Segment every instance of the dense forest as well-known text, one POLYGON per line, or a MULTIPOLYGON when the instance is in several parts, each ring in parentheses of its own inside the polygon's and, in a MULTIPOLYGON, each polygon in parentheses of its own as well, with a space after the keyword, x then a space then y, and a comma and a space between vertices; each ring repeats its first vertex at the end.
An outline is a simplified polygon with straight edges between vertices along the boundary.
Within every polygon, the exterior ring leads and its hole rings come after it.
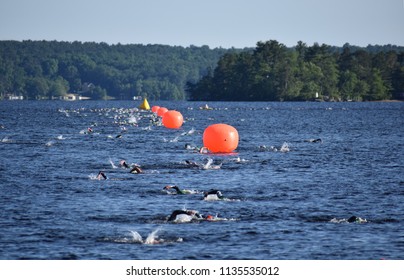
POLYGON ((273 40, 265 42, 258 42, 256 48, 252 52, 226 53, 219 61, 217 67, 196 83, 189 82, 186 86, 192 100, 272 101, 303 101, 308 100, 331 101, 367 101, 393 99, 404 99, 404 48, 395 46, 369 46, 365 48, 352 47, 347 44, 340 48, 316 44, 310 47, 301 41, 293 48, 289 48, 273 40))
POLYGON ((343 48, 315 44, 311 47, 301 42, 291 49, 276 41, 258 42, 256 48, 230 49, 191 46, 187 47, 159 45, 109 45, 105 43, 81 42, 29 41, 0 41, 0 99, 12 96, 22 96, 26 99, 56 99, 69 93, 74 93, 93 99, 131 99, 135 96, 147 97, 152 100, 263 100, 267 101, 294 100, 368 100, 403 99, 404 85, 404 48, 395 46, 370 46, 362 48, 346 44, 343 48))
POLYGON ((186 48, 182 47, 161 45, 120 45, 109 45, 105 43, 81 42, 32 41, 0 41, 0 98, 12 95, 22 96, 26 99, 54 99, 69 93, 74 93, 94 99, 131 99, 135 96, 147 97, 152 100, 182 100, 187 99, 184 88, 187 82, 196 82, 210 69, 215 67, 220 57, 227 53, 242 50, 216 48, 211 50, 208 46, 197 47, 191 46, 186 48))

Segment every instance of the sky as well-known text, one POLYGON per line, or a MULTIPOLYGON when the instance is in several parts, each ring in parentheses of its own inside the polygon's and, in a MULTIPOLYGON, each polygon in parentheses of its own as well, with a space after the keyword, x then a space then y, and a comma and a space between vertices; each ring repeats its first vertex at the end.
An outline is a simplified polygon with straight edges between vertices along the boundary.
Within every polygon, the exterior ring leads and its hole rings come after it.
POLYGON ((289 47, 295 46, 299 40, 310 46, 316 43, 334 46, 342 46, 346 43, 357 46, 378 45, 390 44, 404 47, 404 0, 221 0, 0 0, 0 40, 44 40, 94 42, 104 42, 110 44, 158 44, 189 47, 190 45, 229 48, 255 47, 257 42, 262 41, 275 40, 289 47))

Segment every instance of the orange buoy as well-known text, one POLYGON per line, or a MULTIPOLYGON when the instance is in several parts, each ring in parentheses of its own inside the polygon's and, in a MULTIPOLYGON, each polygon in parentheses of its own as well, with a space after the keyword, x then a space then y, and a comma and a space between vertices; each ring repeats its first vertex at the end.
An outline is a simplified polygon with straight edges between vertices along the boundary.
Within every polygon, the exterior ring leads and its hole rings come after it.
POLYGON ((157 115, 161 117, 168 111, 168 109, 164 107, 160 107, 157 111, 157 115))
POLYGON ((167 128, 176 129, 181 127, 183 123, 183 117, 181 113, 177 111, 173 110, 169 110, 163 115, 162 120, 162 124, 167 128))
POLYGON ((225 124, 215 124, 208 126, 205 130, 203 134, 203 142, 205 147, 210 151, 214 153, 229 153, 235 150, 238 146, 239 138, 238 131, 233 127, 229 125, 225 124))
POLYGON ((151 108, 152 112, 157 114, 157 112, 160 108, 160 106, 154 106, 151 108))

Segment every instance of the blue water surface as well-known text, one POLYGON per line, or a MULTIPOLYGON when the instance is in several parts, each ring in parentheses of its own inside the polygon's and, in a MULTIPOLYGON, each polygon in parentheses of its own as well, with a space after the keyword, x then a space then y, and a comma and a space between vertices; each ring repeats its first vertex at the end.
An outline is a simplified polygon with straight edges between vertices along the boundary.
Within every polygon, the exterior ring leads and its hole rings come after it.
POLYGON ((152 123, 152 113, 136 110, 138 104, 132 101, 84 101, 76 102, 42 101, 1 101, 0 106, 0 259, 293 259, 403 259, 404 255, 404 103, 327 103, 211 102, 212 110, 201 110, 202 102, 150 102, 152 106, 157 105, 180 111, 186 120, 180 129, 169 129, 152 123), (203 146, 203 133, 206 127, 215 123, 225 123, 236 127, 240 138, 237 150, 229 155, 202 154, 185 148, 185 144, 197 147, 203 146), (167 218, 175 209, 193 209, 204 215, 218 215, 222 221, 201 221, 181 224, 167 222, 167 218), (162 190, 165 185, 175 185, 200 192, 192 195, 171 195, 162 190), (217 188, 229 199, 222 201, 204 201, 202 192, 217 188), (144 174, 131 174, 119 165, 120 159, 142 167, 144 174), (145 240, 153 231, 159 244, 141 243, 136 232, 145 240), (347 223, 346 219, 353 215, 366 219, 367 223, 347 223), (95 180, 96 175, 103 170, 110 180, 95 180), (186 160, 197 162, 201 167, 188 167, 186 160), (309 139, 322 139, 316 143, 309 139), (87 133, 90 126, 94 132, 87 133), (212 160, 212 166, 205 164, 212 160))

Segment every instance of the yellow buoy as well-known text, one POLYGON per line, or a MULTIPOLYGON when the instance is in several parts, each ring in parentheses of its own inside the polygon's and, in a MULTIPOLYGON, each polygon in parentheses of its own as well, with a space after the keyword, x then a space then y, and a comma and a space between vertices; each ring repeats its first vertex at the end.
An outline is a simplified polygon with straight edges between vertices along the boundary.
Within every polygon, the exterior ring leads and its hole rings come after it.
POLYGON ((142 103, 139 107, 139 109, 148 110, 150 110, 150 106, 146 98, 145 97, 142 103))

